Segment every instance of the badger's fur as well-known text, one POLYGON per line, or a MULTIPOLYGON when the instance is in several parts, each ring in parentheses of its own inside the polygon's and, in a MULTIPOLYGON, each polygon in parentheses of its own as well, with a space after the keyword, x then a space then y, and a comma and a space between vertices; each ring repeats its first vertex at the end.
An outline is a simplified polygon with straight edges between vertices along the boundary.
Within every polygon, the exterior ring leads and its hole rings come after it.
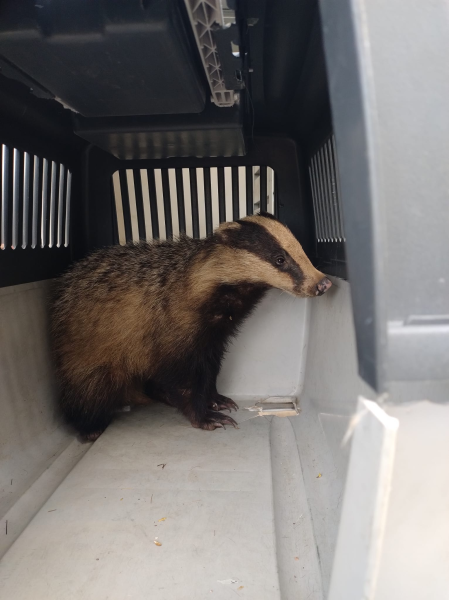
POLYGON ((98 251, 77 264, 60 279, 52 310, 52 336, 56 368, 61 390, 61 408, 67 420, 86 438, 95 439, 107 426, 113 414, 120 406, 145 402, 149 396, 177 407, 196 428, 211 429, 236 422, 230 417, 221 413, 220 409, 237 407, 233 401, 217 394, 216 381, 227 342, 269 288, 275 287, 301 297, 321 295, 331 284, 312 266, 299 243, 285 226, 269 215, 258 215, 222 225, 208 238, 199 241, 182 236, 179 240, 109 247, 98 251))

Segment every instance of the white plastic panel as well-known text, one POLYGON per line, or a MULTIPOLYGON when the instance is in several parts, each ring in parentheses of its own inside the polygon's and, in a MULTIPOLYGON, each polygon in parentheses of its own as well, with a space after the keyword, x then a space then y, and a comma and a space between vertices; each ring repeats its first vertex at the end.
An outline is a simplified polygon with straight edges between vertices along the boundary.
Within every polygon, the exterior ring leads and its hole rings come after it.
MULTIPOLYGON (((56 400, 57 394, 50 357, 48 334, 48 301, 49 287, 48 282, 38 282, 0 289, 0 329, 1 335, 0 354, 0 555, 11 544, 39 507, 32 495, 11 518, 6 515, 40 475, 47 470, 59 454, 71 443, 73 436, 60 422, 56 413, 56 400)), ((51 492, 52 479, 38 496, 43 502, 51 492)))
POLYGON ((380 560, 383 549, 384 536, 395 458, 395 447, 399 421, 395 418, 388 416, 382 408, 375 402, 360 398, 357 411, 348 430, 348 434, 353 436, 352 446, 336 549, 329 595, 329 600, 360 600, 360 598, 374 599, 380 560))
POLYGON ((218 388, 221 393, 227 395, 239 395, 284 396, 295 395, 299 387, 305 355, 303 351, 307 329, 306 319, 307 313, 307 300, 295 298, 277 290, 271 290, 262 301, 253 314, 244 324, 238 337, 234 339, 225 358, 218 380, 218 388))

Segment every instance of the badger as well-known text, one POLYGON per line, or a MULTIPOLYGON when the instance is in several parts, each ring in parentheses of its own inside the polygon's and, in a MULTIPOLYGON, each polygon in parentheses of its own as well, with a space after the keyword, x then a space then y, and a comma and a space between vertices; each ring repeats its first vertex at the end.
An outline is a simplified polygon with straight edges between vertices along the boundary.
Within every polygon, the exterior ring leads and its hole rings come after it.
POLYGON ((311 264, 300 244, 286 226, 270 214, 259 214, 220 225, 213 234, 203 239, 194 239, 183 236, 174 240, 133 243, 101 249, 74 265, 58 282, 51 315, 51 331, 56 370, 60 388, 60 406, 65 419, 87 440, 95 440, 109 424, 115 412, 126 405, 147 404, 150 399, 163 402, 177 408, 197 428, 208 430, 237 424, 231 416, 220 411, 238 409, 234 401, 217 393, 216 381, 227 344, 269 288, 277 288, 298 297, 318 297, 329 289, 331 282, 311 264))

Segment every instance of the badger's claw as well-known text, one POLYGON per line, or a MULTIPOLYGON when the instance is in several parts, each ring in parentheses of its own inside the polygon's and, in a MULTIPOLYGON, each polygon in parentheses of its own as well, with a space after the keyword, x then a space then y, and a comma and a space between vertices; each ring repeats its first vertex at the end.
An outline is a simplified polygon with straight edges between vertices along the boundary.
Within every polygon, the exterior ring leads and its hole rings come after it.
POLYGON ((96 431, 82 434, 81 438, 83 442, 93 442, 97 440, 102 434, 104 430, 98 430, 100 431, 96 431))
POLYGON ((208 407, 213 410, 217 411, 224 410, 229 410, 231 413, 233 408, 236 412, 239 408, 238 405, 231 399, 221 395, 217 394, 215 398, 209 403, 208 407))
POLYGON ((208 410, 205 416, 200 423, 192 423, 193 426, 202 429, 211 431, 217 428, 222 428, 226 429, 226 425, 231 425, 235 428, 238 428, 238 424, 236 422, 232 417, 228 416, 216 411, 208 410))

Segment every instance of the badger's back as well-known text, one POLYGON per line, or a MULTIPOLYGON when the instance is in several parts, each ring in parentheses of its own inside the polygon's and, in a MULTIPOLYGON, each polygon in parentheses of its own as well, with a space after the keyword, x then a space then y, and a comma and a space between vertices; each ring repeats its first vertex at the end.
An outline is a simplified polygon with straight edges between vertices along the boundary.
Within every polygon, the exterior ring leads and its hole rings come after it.
POLYGON ((161 359, 164 331, 176 329, 176 323, 173 319, 177 301, 183 299, 183 289, 190 264, 203 245, 200 241, 184 238, 175 242, 164 242, 152 244, 142 243, 136 245, 116 246, 98 251, 74 266, 58 283, 52 313, 52 333, 55 360, 61 382, 78 382, 95 368, 109 365, 119 373, 149 375, 144 371, 161 359), (171 329, 167 327, 167 321, 171 321, 171 329))

